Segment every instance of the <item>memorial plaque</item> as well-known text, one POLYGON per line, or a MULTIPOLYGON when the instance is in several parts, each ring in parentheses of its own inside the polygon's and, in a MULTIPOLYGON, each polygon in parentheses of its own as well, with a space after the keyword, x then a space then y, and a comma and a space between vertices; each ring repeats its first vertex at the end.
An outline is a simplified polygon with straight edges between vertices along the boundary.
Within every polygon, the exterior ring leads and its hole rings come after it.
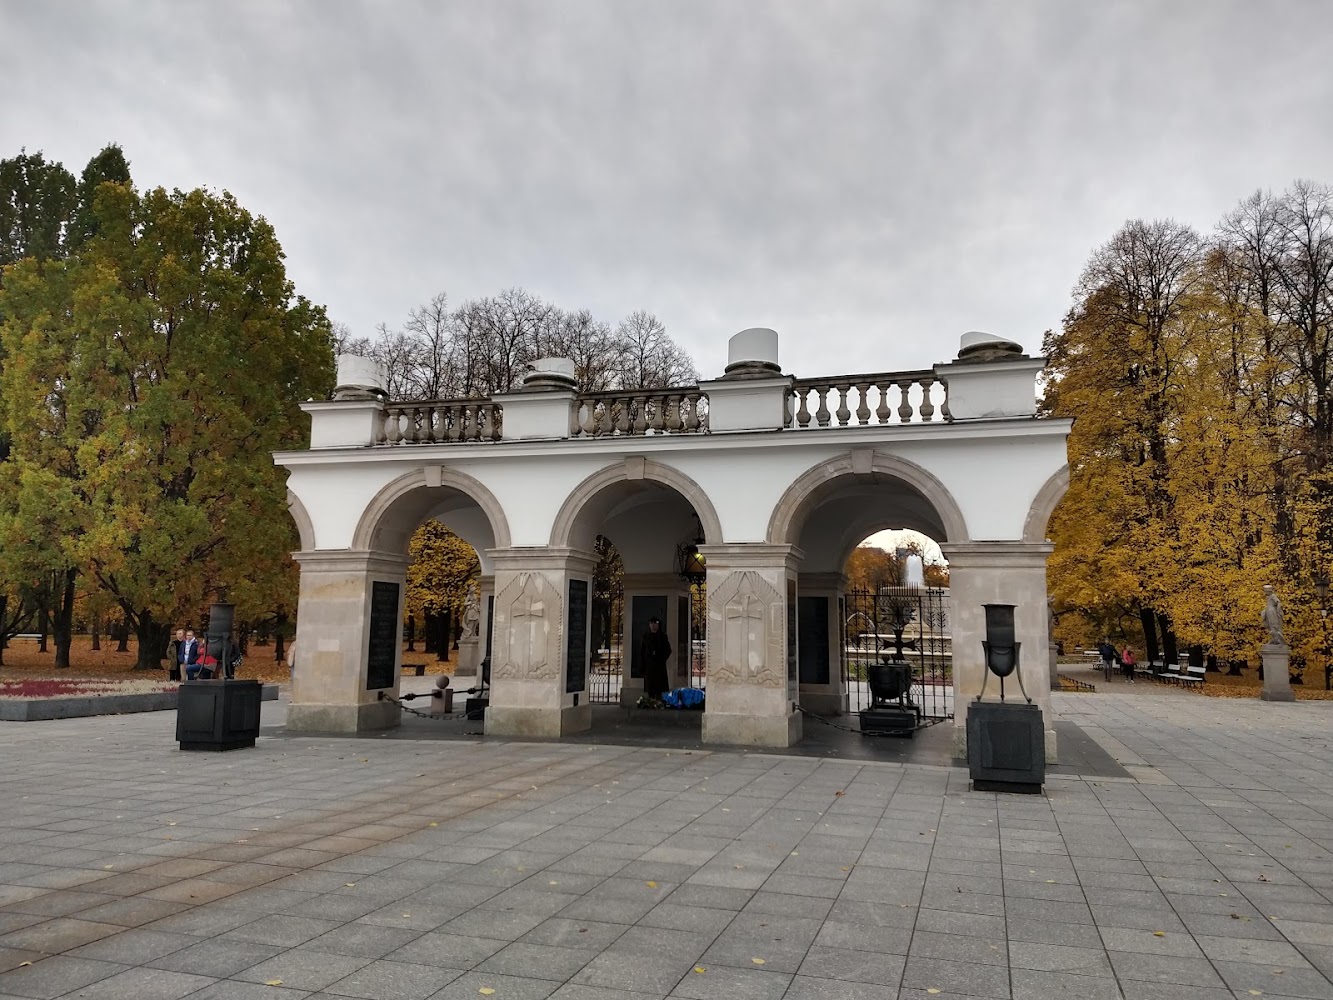
POLYGON ((799 626, 798 642, 799 668, 799 679, 802 684, 829 684, 830 677, 828 596, 800 596, 798 600, 799 626))
POLYGON ((624 637, 624 641, 631 644, 630 678, 642 678, 644 674, 641 649, 643 635, 647 632, 649 620, 654 617, 660 618, 664 630, 668 619, 667 610, 667 599, 665 595, 641 595, 633 597, 631 619, 632 625, 630 634, 624 637))
POLYGON ((568 612, 566 662, 567 677, 566 693, 582 692, 586 687, 588 659, 589 582, 581 579, 569 579, 568 584, 568 612))
POLYGON ((400 585, 396 582, 374 581, 372 585, 370 617, 368 632, 367 678, 366 686, 367 690, 390 688, 394 685, 400 629, 399 606, 400 585))

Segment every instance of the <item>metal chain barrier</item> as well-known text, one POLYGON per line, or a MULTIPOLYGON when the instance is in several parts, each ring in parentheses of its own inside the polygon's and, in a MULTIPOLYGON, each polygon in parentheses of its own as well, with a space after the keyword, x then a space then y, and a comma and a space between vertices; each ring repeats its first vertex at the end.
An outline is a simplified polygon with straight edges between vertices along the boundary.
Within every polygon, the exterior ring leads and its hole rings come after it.
POLYGON ((414 700, 419 697, 424 698, 430 698, 431 694, 406 693, 400 700, 380 691, 380 700, 389 701, 408 713, 423 718, 444 722, 478 722, 482 720, 469 719, 465 711, 447 714, 437 715, 420 711, 403 703, 407 700, 414 700))

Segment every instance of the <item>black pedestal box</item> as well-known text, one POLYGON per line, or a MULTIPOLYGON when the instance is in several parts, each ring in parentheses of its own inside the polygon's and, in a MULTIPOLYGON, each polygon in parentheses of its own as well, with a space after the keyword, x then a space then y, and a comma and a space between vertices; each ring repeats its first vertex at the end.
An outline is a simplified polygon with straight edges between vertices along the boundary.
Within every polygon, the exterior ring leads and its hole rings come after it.
POLYGON ((1024 703, 968 702, 967 747, 970 776, 973 790, 1040 793, 1045 776, 1045 736, 1041 711, 1036 705, 1024 703))
POLYGON ((176 738, 182 750, 202 750, 223 751, 254 746, 259 732, 262 685, 258 680, 205 680, 183 682, 178 691, 176 738))
POLYGON ((485 712, 489 705, 489 697, 483 698, 468 698, 465 702, 465 717, 469 720, 480 721, 484 721, 485 716, 485 712))
POLYGON ((863 735, 887 735, 913 737, 917 727, 917 714, 912 710, 898 705, 887 705, 862 710, 858 713, 860 730, 863 735))

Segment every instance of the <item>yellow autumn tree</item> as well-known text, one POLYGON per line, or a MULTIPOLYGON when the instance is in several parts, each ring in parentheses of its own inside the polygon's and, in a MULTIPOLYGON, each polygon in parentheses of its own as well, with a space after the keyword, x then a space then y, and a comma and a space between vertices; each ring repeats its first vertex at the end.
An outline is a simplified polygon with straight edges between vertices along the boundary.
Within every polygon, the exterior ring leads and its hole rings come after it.
POLYGON ((419 526, 410 540, 409 553, 411 560, 407 573, 406 613, 422 621, 428 616, 449 613, 454 624, 459 622, 467 599, 468 585, 480 574, 480 564, 476 551, 439 521, 432 519, 419 526))

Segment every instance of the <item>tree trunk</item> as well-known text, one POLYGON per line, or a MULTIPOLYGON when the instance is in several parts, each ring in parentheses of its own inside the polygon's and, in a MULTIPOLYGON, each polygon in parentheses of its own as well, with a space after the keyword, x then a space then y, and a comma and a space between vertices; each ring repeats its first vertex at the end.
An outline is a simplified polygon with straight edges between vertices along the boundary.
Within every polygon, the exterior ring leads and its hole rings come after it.
POLYGON ((129 622, 127 618, 122 618, 117 630, 117 637, 118 643, 116 652, 128 652, 129 622))
POLYGON ((92 619, 91 628, 91 650, 96 651, 101 651, 100 635, 101 627, 100 616, 96 616, 92 619))
POLYGON ((423 642, 423 650, 426 654, 436 652, 435 648, 437 632, 437 616, 432 612, 426 611, 424 615, 423 642))
POLYGON ((283 613, 278 613, 275 618, 274 635, 274 661, 280 663, 285 660, 285 630, 287 623, 287 616, 283 613))
POLYGON ((7 643, 7 636, 8 624, 6 617, 9 597, 0 593, 0 666, 4 666, 4 653, 7 643))
POLYGON ((449 642, 451 614, 447 611, 437 617, 438 631, 435 644, 437 662, 447 662, 449 658, 449 642))
POLYGON ((1187 653, 1189 665, 1196 668, 1204 666, 1204 659, 1203 646, 1196 644, 1188 647, 1187 653))
POLYGON ((1158 642, 1156 625, 1152 609, 1141 608, 1139 613, 1144 635, 1146 660, 1150 663, 1159 662, 1160 651, 1158 642))
POLYGON ((72 631, 74 610, 76 570, 71 568, 64 571, 59 601, 54 618, 55 663, 55 668, 68 668, 70 664, 70 651, 72 643, 72 631))
POLYGON ((44 585, 39 599, 38 618, 38 627, 40 634, 38 653, 44 653, 48 652, 47 638, 50 630, 49 586, 44 585))
POLYGON ((170 637, 170 623, 157 623, 150 611, 144 610, 139 613, 136 626, 137 654, 136 669, 161 669, 161 665, 170 637))
POLYGON ((1204 663, 1206 672, 1219 673, 1220 669, 1217 658, 1215 654, 1210 654, 1206 657, 1205 664, 1204 663))
POLYGON ((415 652, 416 623, 414 615, 409 615, 407 621, 408 640, 407 649, 408 652, 415 652))
POLYGON ((1178 662, 1178 652, 1175 638, 1171 625, 1169 617, 1158 612, 1157 617, 1162 639, 1164 663, 1170 665, 1178 662))
POLYGON ((1227 673, 1228 676, 1241 676, 1243 669, 1248 665, 1247 661, 1233 658, 1229 661, 1227 673))

